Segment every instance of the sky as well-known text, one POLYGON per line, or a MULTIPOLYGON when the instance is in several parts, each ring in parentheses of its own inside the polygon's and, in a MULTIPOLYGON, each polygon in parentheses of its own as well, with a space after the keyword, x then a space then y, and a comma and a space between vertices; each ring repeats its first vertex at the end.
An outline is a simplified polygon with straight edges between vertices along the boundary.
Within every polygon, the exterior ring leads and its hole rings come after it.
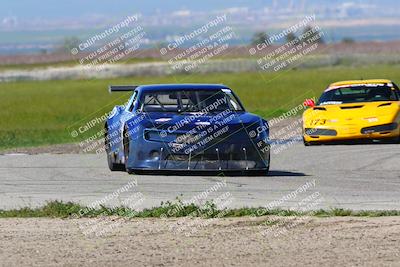
POLYGON ((377 4, 389 7, 399 6, 399 1, 395 0, 304 0, 206 0, 197 1, 177 0, 147 0, 143 1, 133 0, 116 0, 112 1, 106 0, 0 0, 0 17, 13 16, 22 17, 27 19, 32 18, 42 18, 46 19, 72 17, 70 18, 92 15, 105 15, 118 16, 135 13, 153 14, 159 11, 160 13, 186 9, 196 11, 219 10, 234 7, 262 8, 267 6, 272 7, 273 5, 288 6, 291 1, 295 4, 299 4, 304 1, 306 6, 325 6, 330 7, 346 3, 367 4, 377 4))
MULTIPOLYGON (((177 0, 169 1, 151 0, 141 1, 117 0, 113 1, 105 0, 42 0, 0 0, 0 16, 8 16, 12 15, 20 17, 31 18, 39 17, 44 18, 77 17, 88 15, 98 14, 105 15, 103 14, 121 15, 129 13, 135 13, 139 12, 145 14, 151 14, 159 10, 163 12, 168 12, 183 9, 187 9, 205 11, 210 8, 215 9, 222 9, 234 6, 249 6, 248 1, 240 0, 220 1, 206 0, 190 2, 186 0, 177 0), (40 2, 40 7, 37 6, 40 2)), ((269 0, 253 0, 250 5, 265 5, 272 2, 269 0)))

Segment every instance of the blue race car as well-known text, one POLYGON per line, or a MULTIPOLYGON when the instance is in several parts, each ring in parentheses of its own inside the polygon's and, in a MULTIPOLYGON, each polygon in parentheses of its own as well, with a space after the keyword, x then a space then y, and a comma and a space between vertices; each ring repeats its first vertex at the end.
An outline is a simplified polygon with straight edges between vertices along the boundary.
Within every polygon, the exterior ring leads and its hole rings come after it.
POLYGON ((109 167, 111 171, 126 171, 130 173, 176 173, 180 171, 190 174, 210 171, 225 174, 232 173, 266 175, 270 165, 270 151, 268 122, 257 116, 246 112, 241 102, 231 89, 224 85, 206 84, 164 84, 160 85, 124 86, 110 86, 110 92, 133 91, 132 95, 126 105, 114 107, 105 124, 105 145, 109 167))

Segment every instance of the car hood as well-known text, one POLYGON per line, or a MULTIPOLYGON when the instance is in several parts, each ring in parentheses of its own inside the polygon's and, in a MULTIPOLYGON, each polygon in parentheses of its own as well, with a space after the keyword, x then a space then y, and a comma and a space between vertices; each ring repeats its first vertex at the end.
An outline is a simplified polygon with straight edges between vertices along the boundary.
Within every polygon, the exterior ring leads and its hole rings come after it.
POLYGON ((375 117, 391 115, 396 115, 400 108, 400 101, 381 101, 379 102, 365 102, 346 104, 324 105, 317 106, 313 108, 307 110, 304 114, 306 119, 311 119, 314 117, 320 118, 323 117, 327 118, 346 119, 358 118, 375 117))
POLYGON ((156 127, 159 129, 168 129, 185 130, 189 130, 199 125, 214 125, 223 122, 223 125, 243 125, 247 126, 255 123, 259 123, 262 119, 258 116, 250 113, 244 112, 225 112, 209 114, 193 113, 186 113, 182 114, 170 113, 151 112, 146 114, 146 118, 143 123, 144 123, 146 127, 156 127))

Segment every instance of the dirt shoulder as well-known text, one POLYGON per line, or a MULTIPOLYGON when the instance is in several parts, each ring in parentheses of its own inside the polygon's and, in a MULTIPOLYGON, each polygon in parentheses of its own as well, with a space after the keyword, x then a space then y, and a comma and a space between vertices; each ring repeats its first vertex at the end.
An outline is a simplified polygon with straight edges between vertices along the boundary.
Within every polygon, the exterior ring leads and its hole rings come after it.
MULTIPOLYGON (((0 155, 9 154, 26 154, 30 155, 41 154, 85 154, 85 153, 79 143, 74 143, 72 144, 64 144, 52 145, 35 147, 19 148, 8 149, 0 151, 0 155)), ((94 152, 91 153, 95 153, 95 150, 94 152)))
POLYGON ((290 219, 280 219, 276 222, 269 217, 262 218, 233 218, 213 220, 189 219, 134 219, 127 221, 115 218, 108 223, 116 223, 116 227, 101 236, 92 235, 86 236, 81 232, 89 225, 93 226, 99 219, 62 220, 58 219, 0 219, 0 266, 7 266, 133 266, 400 266, 400 217, 362 218, 304 218, 298 223, 290 219))

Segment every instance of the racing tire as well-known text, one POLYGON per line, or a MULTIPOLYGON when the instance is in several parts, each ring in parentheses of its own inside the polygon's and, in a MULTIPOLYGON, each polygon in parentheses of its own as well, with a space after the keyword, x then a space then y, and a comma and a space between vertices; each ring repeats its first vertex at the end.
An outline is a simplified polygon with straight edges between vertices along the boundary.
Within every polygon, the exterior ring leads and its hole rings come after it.
POLYGON ((397 143, 400 144, 400 128, 399 130, 399 135, 397 139, 397 143))
POLYGON ((393 143, 396 144, 400 144, 400 133, 399 136, 393 140, 393 143))
POLYGON ((125 171, 125 167, 124 164, 115 163, 113 158, 112 156, 111 147, 109 142, 108 131, 106 126, 105 137, 105 149, 107 156, 108 168, 109 166, 110 171, 125 171))
POLYGON ((129 133, 127 128, 125 126, 123 134, 123 144, 124 158, 124 162, 125 162, 123 166, 124 170, 129 174, 134 174, 134 172, 132 169, 128 168, 127 164, 129 156, 130 151, 129 150, 130 141, 129 138, 129 133))
POLYGON ((311 142, 309 142, 305 141, 304 137, 303 136, 303 142, 304 146, 308 147, 306 146, 311 146, 312 145, 311 142))

